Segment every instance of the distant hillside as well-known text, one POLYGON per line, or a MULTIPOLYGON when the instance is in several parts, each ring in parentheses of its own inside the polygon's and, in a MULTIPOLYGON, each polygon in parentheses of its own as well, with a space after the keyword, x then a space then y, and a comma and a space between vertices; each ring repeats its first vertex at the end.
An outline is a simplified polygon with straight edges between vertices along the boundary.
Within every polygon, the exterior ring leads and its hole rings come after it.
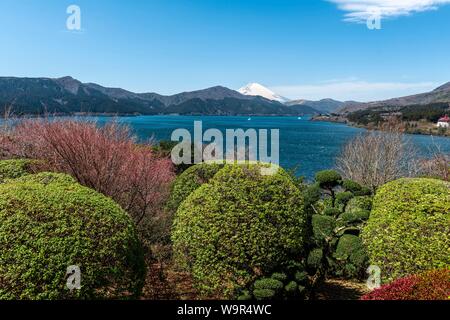
POLYGON ((302 104, 289 104, 288 107, 293 110, 295 110, 300 113, 311 115, 316 115, 324 113, 329 113, 322 110, 320 110, 311 106, 302 104))
POLYGON ((70 77, 54 79, 48 78, 24 78, 0 77, 0 111, 10 107, 15 115, 32 114, 41 114, 45 113, 56 114, 92 113, 111 114, 140 114, 144 115, 169 114, 234 115, 296 115, 315 114, 320 112, 309 106, 298 105, 290 106, 258 96, 247 96, 233 90, 219 86, 191 92, 186 92, 169 96, 160 95, 156 93, 135 93, 119 88, 108 88, 92 83, 83 83, 70 77))
POLYGON ((315 109, 321 112, 322 113, 333 113, 339 109, 344 105, 344 102, 339 101, 331 99, 323 99, 319 101, 303 100, 298 100, 290 101, 285 105, 305 105, 315 109))
POLYGON ((441 86, 430 92, 397 98, 382 101, 378 101, 366 103, 358 103, 344 104, 342 108, 337 112, 342 113, 346 113, 353 112, 358 110, 373 109, 383 109, 386 111, 397 108, 411 106, 423 105, 427 105, 439 103, 450 103, 450 82, 449 82, 441 86))

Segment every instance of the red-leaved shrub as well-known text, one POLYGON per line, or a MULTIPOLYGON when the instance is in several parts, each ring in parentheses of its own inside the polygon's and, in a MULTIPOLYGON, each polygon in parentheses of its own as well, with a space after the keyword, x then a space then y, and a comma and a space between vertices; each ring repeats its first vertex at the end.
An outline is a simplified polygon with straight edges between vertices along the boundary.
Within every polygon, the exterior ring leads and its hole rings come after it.
POLYGON ((17 125, 8 138, 8 149, 14 151, 16 157, 43 160, 45 170, 61 172, 72 175, 80 183, 112 198, 117 202, 131 215, 139 229, 148 236, 156 234, 150 229, 160 227, 153 221, 163 219, 162 206, 168 195, 170 184, 174 177, 173 166, 169 158, 158 157, 149 145, 137 145, 128 128, 121 126, 114 122, 101 127, 92 122, 69 120, 26 120, 17 125))
POLYGON ((413 275, 403 278, 398 279, 391 283, 373 291, 360 299, 365 300, 446 300, 450 299, 450 269, 444 269, 442 270, 433 270, 417 275, 413 275))

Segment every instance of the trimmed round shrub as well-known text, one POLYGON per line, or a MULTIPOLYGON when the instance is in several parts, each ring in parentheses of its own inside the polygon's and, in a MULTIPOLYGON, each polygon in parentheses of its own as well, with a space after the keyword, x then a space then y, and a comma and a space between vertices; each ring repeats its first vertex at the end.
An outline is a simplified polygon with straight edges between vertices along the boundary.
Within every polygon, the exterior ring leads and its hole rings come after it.
POLYGON ((272 278, 283 282, 287 280, 288 276, 284 273, 273 273, 271 277, 272 278))
POLYGON ((346 212, 357 212, 363 210, 371 211, 372 207, 373 197, 369 196, 359 196, 352 198, 348 203, 346 208, 346 212))
POLYGON ((304 271, 300 272, 299 270, 298 272, 296 272, 295 276, 295 280, 299 283, 303 283, 308 280, 308 273, 304 271))
POLYGON ((247 287, 262 275, 268 275, 281 264, 294 258, 301 258, 303 253, 304 237, 306 230, 306 216, 303 210, 303 199, 299 189, 295 186, 287 173, 280 168, 274 175, 261 175, 262 165, 227 165, 216 174, 213 179, 196 190, 183 202, 176 213, 172 236, 175 258, 179 265, 192 273, 195 284, 203 294, 224 297, 234 297, 236 290, 247 287))
POLYGON ((336 205, 344 211, 345 210, 348 203, 354 196, 353 193, 349 192, 350 191, 347 191, 343 192, 337 193, 336 198, 336 205))
POLYGON ((324 209, 323 214, 327 216, 334 217, 336 217, 342 212, 337 208, 332 207, 328 207, 324 209))
POLYGON ((49 172, 41 172, 41 173, 26 175, 15 180, 17 181, 14 182, 21 182, 26 183, 24 182, 36 183, 46 185, 54 183, 70 185, 78 183, 77 182, 74 178, 66 174, 49 172))
POLYGON ((255 299, 260 301, 263 300, 272 300, 276 296, 276 292, 274 290, 268 289, 255 289, 253 292, 255 299))
POLYGON ((342 184, 342 185, 345 190, 353 193, 360 192, 363 188, 361 185, 356 182, 352 180, 344 180, 342 184))
POLYGON ((272 278, 265 278, 255 281, 254 286, 255 289, 268 289, 272 290, 276 292, 283 289, 284 286, 282 281, 272 278))
POLYGON ((345 234, 339 239, 334 257, 340 262, 341 267, 341 271, 343 275, 351 277, 357 277, 364 273, 365 269, 367 266, 368 257, 361 239, 357 236, 349 234, 345 234))
POLYGON ((298 285, 295 281, 291 281, 285 286, 285 290, 288 295, 293 295, 297 293, 298 289, 298 285))
POLYGON ((382 278, 384 282, 420 272, 426 270, 444 268, 450 266, 450 183, 439 180, 422 179, 401 179, 387 184, 380 188, 375 197, 370 217, 362 233, 362 237, 367 248, 371 264, 379 266, 382 272, 382 278))
POLYGON ((331 216, 319 215, 317 214, 312 216, 312 226, 314 238, 315 241, 319 244, 323 243, 326 240, 330 238, 334 235, 334 230, 336 226, 336 220, 332 217, 331 216))
POLYGON ((185 171, 177 177, 173 183, 170 197, 168 203, 168 208, 174 211, 176 211, 181 203, 194 191, 198 188, 203 184, 208 182, 219 170, 223 168, 223 165, 219 164, 211 163, 203 163, 192 166, 185 171))
POLYGON ((450 300, 450 269, 443 269, 441 270, 431 270, 418 275, 414 275, 398 279, 390 284, 381 287, 362 297, 361 300, 450 300))
POLYGON ((18 178, 30 174, 30 167, 36 162, 32 160, 21 159, 13 160, 4 160, 0 161, 0 181, 7 179, 13 179, 18 178))
POLYGON ((96 299, 138 297, 142 289, 145 272, 143 253, 135 232, 132 222, 126 213, 112 200, 92 190, 73 182, 71 177, 54 174, 41 174, 36 176, 28 176, 0 185, 0 283, 0 299, 29 299, 33 300, 62 299, 96 299), (69 266, 79 266, 81 273, 81 289, 67 290, 67 271, 69 266), (56 178, 49 183, 48 177, 56 178))
POLYGON ((333 188, 341 183, 342 178, 340 174, 334 170, 325 170, 318 172, 315 176, 315 180, 319 183, 320 187, 327 189, 333 188))
POLYGON ((307 260, 307 264, 309 268, 315 269, 319 268, 322 264, 323 254, 323 250, 319 248, 318 248, 311 250, 308 256, 307 260))
POLYGON ((363 222, 368 220, 370 215, 370 212, 366 210, 361 210, 359 211, 345 212, 339 216, 340 222, 339 220, 339 225, 346 225, 359 224, 363 222))

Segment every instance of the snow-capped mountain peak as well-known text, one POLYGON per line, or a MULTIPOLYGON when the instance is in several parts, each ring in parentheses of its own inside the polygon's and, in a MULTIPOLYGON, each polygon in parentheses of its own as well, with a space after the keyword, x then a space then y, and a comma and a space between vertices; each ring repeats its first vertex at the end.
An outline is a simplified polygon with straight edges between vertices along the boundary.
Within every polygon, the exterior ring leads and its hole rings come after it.
POLYGON ((260 96, 270 100, 278 101, 279 102, 284 103, 289 101, 289 99, 283 97, 275 93, 269 89, 260 84, 256 83, 251 83, 239 89, 238 92, 244 95, 255 96, 260 96))

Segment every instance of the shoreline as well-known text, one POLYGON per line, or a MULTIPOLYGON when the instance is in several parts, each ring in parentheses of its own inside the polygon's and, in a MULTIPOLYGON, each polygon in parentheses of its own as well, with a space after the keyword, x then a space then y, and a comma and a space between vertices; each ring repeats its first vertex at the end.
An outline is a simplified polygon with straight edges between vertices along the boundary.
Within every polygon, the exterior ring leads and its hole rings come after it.
MULTIPOLYGON (((315 116, 310 119, 310 121, 321 122, 327 122, 344 124, 350 127, 366 129, 367 130, 374 130, 379 131, 379 127, 375 126, 371 126, 359 124, 351 122, 346 118, 341 116, 315 116)), ((404 133, 414 135, 431 136, 435 136, 447 138, 450 138, 450 129, 447 129, 444 134, 439 134, 439 132, 433 132, 425 131, 425 128, 417 128, 413 129, 405 129, 404 133)), ((432 123, 426 123, 427 125, 432 126, 432 123)), ((402 124, 407 124, 409 123, 402 122, 402 124)), ((432 129, 438 129, 436 126, 432 129)))

